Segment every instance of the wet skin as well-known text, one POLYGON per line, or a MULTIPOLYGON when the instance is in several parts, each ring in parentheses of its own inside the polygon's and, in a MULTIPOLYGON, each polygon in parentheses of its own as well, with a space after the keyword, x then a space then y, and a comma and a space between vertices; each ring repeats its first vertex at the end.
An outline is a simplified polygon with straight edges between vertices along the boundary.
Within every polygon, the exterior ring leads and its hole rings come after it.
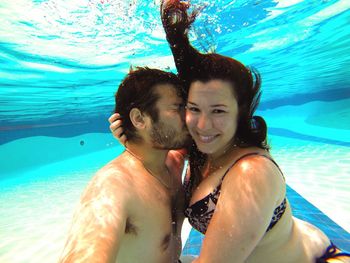
POLYGON ((177 151, 168 151, 173 148, 182 148, 189 136, 184 124, 184 114, 181 106, 183 101, 177 94, 175 87, 169 84, 165 84, 156 86, 156 92, 159 98, 156 104, 159 115, 159 120, 155 122, 149 115, 143 114, 136 118, 135 124, 142 139, 139 143, 128 142, 128 148, 129 152, 125 152, 99 170, 90 182, 83 194, 73 219, 72 225, 60 262, 105 262, 132 263, 136 262, 155 263, 163 263, 176 262, 181 252, 181 240, 180 236, 183 219, 184 194, 182 189, 181 176, 185 157, 177 151))

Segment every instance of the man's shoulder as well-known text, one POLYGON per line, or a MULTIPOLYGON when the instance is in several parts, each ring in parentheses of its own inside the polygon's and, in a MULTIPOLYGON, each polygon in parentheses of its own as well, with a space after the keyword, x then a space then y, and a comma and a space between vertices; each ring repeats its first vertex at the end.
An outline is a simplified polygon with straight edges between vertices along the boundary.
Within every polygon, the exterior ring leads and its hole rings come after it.
POLYGON ((96 174, 97 177, 123 177, 127 176, 129 172, 128 165, 126 165, 125 160, 119 156, 108 163, 98 170, 96 174))
POLYGON ((98 174, 105 174, 114 177, 116 177, 124 179, 130 178, 133 174, 133 169, 135 165, 132 163, 126 158, 116 158, 107 164, 98 171, 98 174))
POLYGON ((89 183, 86 190, 88 191, 94 189, 102 190, 107 191, 114 193, 119 192, 122 188, 124 193, 125 192, 132 189, 133 182, 133 178, 130 167, 120 158, 116 158, 108 163, 96 172, 96 173, 89 183))

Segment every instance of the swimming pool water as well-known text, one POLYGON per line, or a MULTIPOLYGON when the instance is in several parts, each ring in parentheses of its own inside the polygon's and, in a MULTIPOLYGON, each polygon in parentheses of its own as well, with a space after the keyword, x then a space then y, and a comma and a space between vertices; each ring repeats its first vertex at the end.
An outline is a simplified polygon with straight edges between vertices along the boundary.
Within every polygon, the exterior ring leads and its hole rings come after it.
MULTIPOLYGON (((62 250, 75 207, 83 190, 96 171, 123 151, 123 147, 114 145, 102 150, 22 170, 17 174, 0 180, 0 215, 0 231, 1 235, 0 250, 0 262, 12 263, 27 262, 56 262, 62 250)), ((297 215, 325 229, 331 234, 334 228, 329 221, 325 221, 321 215, 325 214, 335 222, 338 239, 334 241, 344 248, 350 248, 349 220, 350 216, 349 202, 350 194, 347 188, 349 169, 349 152, 348 147, 341 147, 279 136, 271 135, 272 153, 283 169, 288 185, 302 196, 300 200, 291 198, 291 204, 298 206, 297 215), (310 209, 304 210, 307 200, 323 212, 308 214, 310 209), (329 176, 333 166, 337 166, 336 178, 329 176), (327 191, 327 196, 319 194, 327 191)), ((189 239, 184 238, 185 253, 190 254, 198 251, 201 239, 191 232, 189 239)), ((85 138, 92 138, 94 141, 97 136, 113 142, 111 135, 97 134, 91 135, 87 134, 85 138)), ((26 141, 22 141, 23 147, 30 144, 31 137, 26 141)), ((89 139, 85 141, 89 144, 89 139)), ((75 138, 79 141, 80 137, 75 138)))
MULTIPOLYGON (((85 185, 99 168, 122 151, 109 133, 107 119, 114 107, 114 94, 120 81, 131 66, 147 66, 176 71, 159 18, 159 0, 150 1, 132 0, 18 0, 0 2, 0 235, 0 263, 29 262, 56 262, 63 245, 74 208, 85 185)), ((267 119, 273 155, 284 171, 296 209, 295 213, 319 226, 333 238, 339 234, 335 242, 348 249, 350 226, 350 74, 350 2, 346 0, 307 1, 303 0, 224 0, 212 1, 192 0, 192 5, 207 5, 189 33, 194 45, 201 50, 215 49, 219 53, 230 56, 258 69, 261 74, 263 95, 257 112, 267 119)), ((187 246, 198 247, 200 242, 190 241, 187 246)))
MULTIPOLYGON (((76 205, 84 188, 97 170, 120 153, 123 148, 114 146, 105 150, 83 155, 25 170, 21 170, 17 175, 12 175, 0 181, 0 197, 1 201, 0 208, 0 231, 1 235, 0 250, 0 262, 57 262, 59 256, 64 244, 66 238, 68 228, 76 205)), ((99 134, 100 138, 105 135, 99 134)))

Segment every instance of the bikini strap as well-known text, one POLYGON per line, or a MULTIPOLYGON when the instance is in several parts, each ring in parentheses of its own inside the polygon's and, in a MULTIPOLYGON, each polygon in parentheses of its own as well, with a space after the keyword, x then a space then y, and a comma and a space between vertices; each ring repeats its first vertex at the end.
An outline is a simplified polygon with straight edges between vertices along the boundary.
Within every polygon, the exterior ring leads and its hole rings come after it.
POLYGON ((236 160, 233 164, 231 164, 224 174, 221 180, 221 183, 224 179, 224 178, 226 175, 231 169, 235 164, 244 158, 248 157, 249 156, 256 155, 264 157, 268 159, 274 163, 279 170, 282 175, 282 176, 285 181, 285 178, 281 169, 277 163, 269 156, 262 154, 258 152, 251 152, 253 153, 248 153, 243 155, 236 160))
POLYGON ((335 259, 339 257, 350 257, 350 254, 346 252, 341 251, 331 240, 331 244, 327 247, 326 251, 323 256, 317 259, 316 263, 323 263, 328 262, 328 259, 335 259))

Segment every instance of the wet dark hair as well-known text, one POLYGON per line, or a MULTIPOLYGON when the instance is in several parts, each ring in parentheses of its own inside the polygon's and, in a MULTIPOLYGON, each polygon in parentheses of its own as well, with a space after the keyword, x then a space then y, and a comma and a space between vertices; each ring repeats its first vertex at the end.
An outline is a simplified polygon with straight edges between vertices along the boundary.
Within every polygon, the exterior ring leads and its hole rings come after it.
POLYGON ((203 54, 199 52, 190 44, 187 33, 191 25, 194 21, 198 12, 196 9, 191 15, 187 14, 188 5, 182 3, 178 0, 169 0, 161 4, 161 14, 163 26, 166 33, 166 37, 172 51, 179 77, 184 81, 185 87, 185 94, 187 98, 189 88, 192 82, 198 80, 202 82, 207 82, 211 80, 216 79, 227 81, 231 84, 233 94, 237 100, 239 108, 238 124, 235 143, 240 146, 256 146, 264 149, 268 149, 266 141, 267 129, 266 124, 263 118, 258 116, 253 115, 259 103, 261 93, 260 89, 261 83, 261 79, 259 74, 256 70, 247 68, 241 63, 234 59, 214 53, 208 54, 203 54))
POLYGON ((153 121, 157 122, 159 117, 156 105, 159 97, 155 91, 156 86, 162 84, 171 84, 175 86, 177 92, 181 95, 182 86, 178 77, 174 74, 169 72, 165 72, 157 69, 151 69, 147 67, 136 67, 136 69, 130 69, 130 71, 122 81, 115 95, 115 112, 118 112, 121 116, 123 123, 123 130, 129 141, 140 141, 141 137, 137 134, 136 130, 129 117, 130 111, 134 108, 138 108, 143 113, 149 114, 153 121))
POLYGON ((247 146, 254 146, 267 149, 266 141, 267 129, 265 121, 262 117, 254 116, 253 115, 259 103, 261 93, 260 89, 261 83, 260 75, 257 71, 246 67, 238 61, 228 57, 222 56, 218 54, 203 54, 191 71, 190 77, 186 82, 187 90, 189 90, 190 85, 195 81, 207 82, 214 79, 217 79, 229 82, 233 96, 236 98, 238 105, 238 120, 234 143, 242 147, 247 146))
MULTIPOLYGON (((261 83, 260 75, 256 70, 247 68, 237 60, 214 53, 208 54, 203 54, 197 51, 190 43, 188 37, 188 31, 191 25, 194 21, 198 12, 195 10, 191 15, 187 14, 188 5, 182 3, 178 0, 170 0, 162 3, 161 10, 162 23, 166 33, 166 37, 172 51, 179 77, 185 82, 185 93, 188 93, 190 85, 195 81, 207 82, 214 79, 222 80, 231 83, 232 91, 237 101, 239 109, 237 128, 233 144, 243 147, 255 146, 267 150, 269 149, 266 138, 267 134, 267 127, 263 117, 253 115, 259 103, 261 93, 260 89, 261 83)), ((191 174, 198 175, 198 169, 205 163, 206 155, 200 152, 193 143, 189 151, 190 155, 190 160, 191 174)))

